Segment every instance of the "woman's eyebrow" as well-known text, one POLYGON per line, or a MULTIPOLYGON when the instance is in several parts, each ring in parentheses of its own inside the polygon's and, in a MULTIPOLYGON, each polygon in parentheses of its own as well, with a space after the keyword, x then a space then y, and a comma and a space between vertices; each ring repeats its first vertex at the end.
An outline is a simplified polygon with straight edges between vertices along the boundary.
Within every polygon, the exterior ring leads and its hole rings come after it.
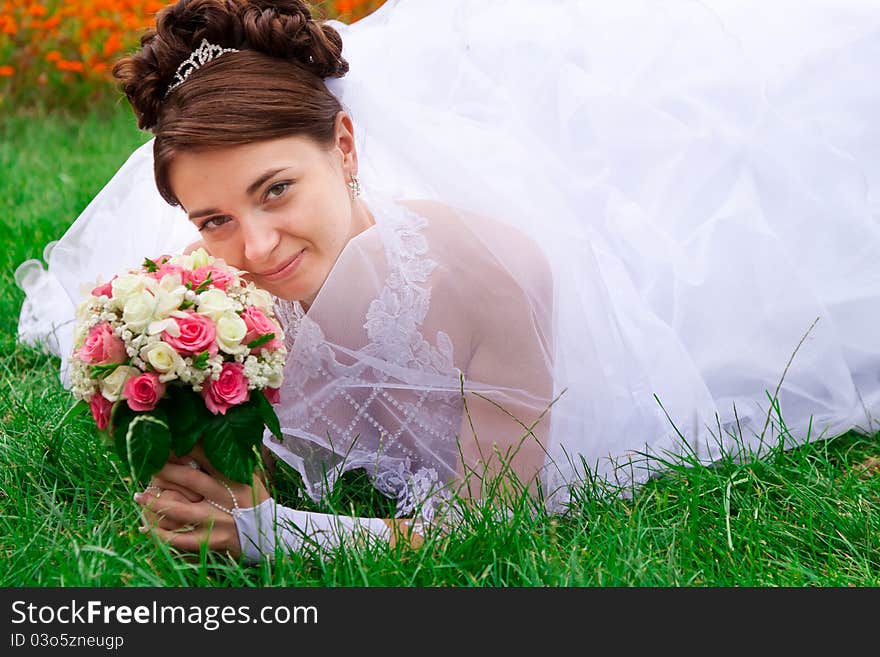
MULTIPOLYGON (((265 172, 256 179, 247 189, 247 194, 250 195, 254 194, 268 179, 280 172, 285 170, 286 166, 281 168, 272 169, 265 172)), ((207 208, 189 213, 188 217, 191 221, 200 217, 211 214, 220 214, 219 210, 215 208, 207 208)))
POLYGON ((265 172, 250 185, 247 190, 247 194, 251 195, 257 191, 269 178, 286 169, 283 167, 276 169, 272 169, 265 172))

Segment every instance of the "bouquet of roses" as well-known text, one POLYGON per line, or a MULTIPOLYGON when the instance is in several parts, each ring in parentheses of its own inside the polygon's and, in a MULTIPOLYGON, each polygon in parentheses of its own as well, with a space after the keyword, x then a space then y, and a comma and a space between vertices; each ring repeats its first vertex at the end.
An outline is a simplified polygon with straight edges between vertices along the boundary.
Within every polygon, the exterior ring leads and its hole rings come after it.
POLYGON ((286 353, 282 332, 273 315, 271 295, 241 278, 242 273, 198 248, 193 254, 146 259, 141 267, 128 271, 95 288, 78 309, 71 366, 72 393, 89 406, 99 430, 136 478, 144 483, 166 463, 172 450, 177 455, 188 454, 199 440, 213 467, 232 480, 250 484, 257 461, 264 425, 280 437, 280 426, 271 404, 277 403, 286 353))

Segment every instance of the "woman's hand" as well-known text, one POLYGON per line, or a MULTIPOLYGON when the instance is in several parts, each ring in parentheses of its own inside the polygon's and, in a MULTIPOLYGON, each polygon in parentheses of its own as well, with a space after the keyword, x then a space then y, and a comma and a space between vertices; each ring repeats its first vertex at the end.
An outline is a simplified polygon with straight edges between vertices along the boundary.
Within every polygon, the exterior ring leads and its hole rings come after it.
POLYGON ((241 548, 233 514, 236 508, 244 508, 257 505, 270 497, 260 478, 255 476, 251 486, 228 480, 211 467, 201 448, 197 446, 190 455, 170 460, 153 478, 147 490, 135 496, 135 501, 143 507, 146 525, 140 529, 145 533, 151 531, 160 539, 179 549, 197 553, 204 542, 211 551, 224 551, 235 557, 241 555, 241 548))

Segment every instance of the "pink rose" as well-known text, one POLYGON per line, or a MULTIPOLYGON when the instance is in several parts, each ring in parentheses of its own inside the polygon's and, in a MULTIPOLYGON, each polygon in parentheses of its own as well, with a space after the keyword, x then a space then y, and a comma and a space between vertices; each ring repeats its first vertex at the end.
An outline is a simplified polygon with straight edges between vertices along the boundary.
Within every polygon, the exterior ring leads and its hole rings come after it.
POLYGON ((228 286, 234 282, 234 277, 229 272, 211 265, 206 265, 187 272, 187 281, 191 283, 193 290, 206 281, 210 273, 211 279, 210 286, 226 291, 228 286))
POLYGON ((215 340, 216 336, 216 328, 214 323, 208 316, 189 311, 186 318, 174 318, 180 330, 180 335, 176 337, 169 335, 167 331, 163 332, 163 340, 171 346, 179 353, 184 356, 197 355, 206 350, 213 356, 219 351, 215 340))
POLYGON ((247 379, 244 374, 244 367, 241 363, 233 362, 225 362, 218 380, 206 379, 203 389, 203 395, 206 406, 213 414, 224 414, 231 407, 249 400, 250 396, 247 379))
POLYGON ((160 265, 157 271, 150 274, 150 275, 160 282, 165 275, 172 275, 176 274, 180 276, 182 285, 186 282, 186 271, 180 266, 169 263, 165 263, 160 265))
POLYGON ((105 296, 112 299, 112 282, 118 277, 114 275, 112 279, 108 282, 102 285, 97 286, 92 290, 91 294, 96 297, 105 296))
POLYGON ((263 390, 263 392, 267 399, 271 404, 275 405, 280 403, 280 388, 274 388, 268 387, 263 390))
POLYGON ((108 400, 99 392, 93 395, 89 401, 89 406, 91 410, 93 418, 97 425, 98 429, 102 430, 106 429, 109 423, 112 406, 112 402, 108 400))
POLYGON ((276 324, 271 320, 259 309, 253 306, 249 306, 245 311, 241 313, 241 317, 244 321, 247 328, 247 333, 243 341, 245 345, 256 339, 262 335, 269 333, 274 333, 276 337, 264 344, 252 350, 253 353, 263 349, 275 349, 280 348, 282 344, 278 337, 280 334, 280 330, 276 324))
POLYGON ((110 323, 104 322, 93 327, 90 332, 84 344, 78 352, 79 358, 85 362, 92 365, 118 363, 127 360, 127 355, 123 341, 114 335, 110 323))
POLYGON ((154 409, 165 392, 165 384, 159 381, 159 375, 155 372, 148 372, 138 376, 128 378, 125 383, 124 392, 129 407, 135 411, 149 411, 154 409))

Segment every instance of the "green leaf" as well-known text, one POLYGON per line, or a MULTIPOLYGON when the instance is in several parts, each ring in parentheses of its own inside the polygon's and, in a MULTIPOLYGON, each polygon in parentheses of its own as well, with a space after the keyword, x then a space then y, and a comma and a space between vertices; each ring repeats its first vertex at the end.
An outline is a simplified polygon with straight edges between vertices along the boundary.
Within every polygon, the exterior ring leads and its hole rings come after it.
POLYGON ((120 403, 119 407, 128 409, 130 415, 124 411, 119 412, 120 417, 119 422, 114 428, 113 435, 117 453, 131 472, 134 479, 144 484, 148 483, 151 477, 162 468, 170 456, 171 436, 166 415, 162 410, 158 408, 148 412, 132 412, 125 403, 120 403))
POLYGON ((178 309, 180 310, 184 310, 192 307, 195 305, 193 301, 184 300, 180 305, 178 309))
POLYGON ((275 338, 275 333, 271 332, 261 335, 246 345, 248 349, 253 349, 267 343, 275 338))
POLYGON ((256 406, 260 414, 262 421, 277 438, 281 439, 281 434, 280 423, 272 405, 261 390, 253 390, 251 393, 251 399, 256 406))
POLYGON ((135 412, 130 409, 125 401, 121 400, 115 402, 111 410, 111 415, 108 427, 116 452, 122 462, 127 465, 127 450, 125 446, 125 437, 130 423, 134 418, 135 412))
POLYGON ((252 483, 257 461, 258 452, 253 449, 261 444, 264 423, 256 404, 248 402, 229 409, 225 415, 219 414, 212 417, 205 427, 202 436, 204 451, 213 466, 229 479, 248 484, 252 483))
POLYGON ((168 418, 169 427, 171 434, 171 448, 177 456, 182 456, 189 453, 197 442, 205 425, 210 421, 212 415, 205 406, 203 399, 190 388, 178 385, 169 385, 166 394, 166 398, 162 400, 162 407, 168 418))
POLYGON ((209 272, 207 278, 194 290, 196 294, 206 291, 211 285, 213 283, 212 272, 209 272))
POLYGON ((111 373, 123 363, 109 363, 111 364, 91 365, 90 367, 89 378, 93 379, 101 377, 102 378, 111 373))
POLYGON ((203 369, 206 367, 208 360, 210 356, 209 352, 206 350, 193 359, 192 364, 196 369, 203 369))
POLYGON ((153 273, 159 270, 159 266, 155 262, 149 258, 145 258, 144 262, 142 266, 148 273, 153 273))

